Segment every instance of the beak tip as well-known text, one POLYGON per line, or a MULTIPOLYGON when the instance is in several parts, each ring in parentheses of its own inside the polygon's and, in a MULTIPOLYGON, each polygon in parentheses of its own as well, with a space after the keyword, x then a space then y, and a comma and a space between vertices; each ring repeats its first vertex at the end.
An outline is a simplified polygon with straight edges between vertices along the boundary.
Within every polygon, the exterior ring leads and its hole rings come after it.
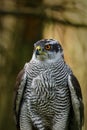
POLYGON ((38 48, 36 51, 36 55, 40 55, 38 48))

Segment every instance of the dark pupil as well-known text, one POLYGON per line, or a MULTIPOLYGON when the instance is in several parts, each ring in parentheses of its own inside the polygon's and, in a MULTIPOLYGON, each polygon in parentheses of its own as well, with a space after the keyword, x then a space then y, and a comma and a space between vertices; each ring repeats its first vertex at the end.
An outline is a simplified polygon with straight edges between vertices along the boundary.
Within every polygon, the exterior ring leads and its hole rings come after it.
POLYGON ((46 49, 50 49, 50 45, 46 45, 45 49, 46 47, 46 49))

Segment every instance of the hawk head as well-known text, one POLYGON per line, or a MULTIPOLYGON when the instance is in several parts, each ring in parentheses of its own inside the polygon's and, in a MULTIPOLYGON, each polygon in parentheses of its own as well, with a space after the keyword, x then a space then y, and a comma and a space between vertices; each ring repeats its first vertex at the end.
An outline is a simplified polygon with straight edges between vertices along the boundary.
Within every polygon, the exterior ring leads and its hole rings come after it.
POLYGON ((46 61, 57 60, 61 58, 62 56, 63 58, 63 51, 62 47, 58 41, 57 40, 49 39, 43 39, 39 41, 37 41, 34 45, 34 49, 33 58, 36 60, 46 61))

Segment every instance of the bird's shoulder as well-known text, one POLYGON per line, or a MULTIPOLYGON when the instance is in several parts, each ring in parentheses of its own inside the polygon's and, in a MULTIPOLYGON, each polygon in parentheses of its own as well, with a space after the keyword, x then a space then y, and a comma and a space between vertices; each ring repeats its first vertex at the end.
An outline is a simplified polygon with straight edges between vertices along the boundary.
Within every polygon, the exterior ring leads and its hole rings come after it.
POLYGON ((16 92, 17 91, 19 86, 21 82, 21 80, 25 72, 24 69, 21 69, 18 74, 16 78, 15 87, 16 92))
POLYGON ((15 88, 14 95, 14 111, 16 119, 16 122, 18 126, 18 124, 19 116, 21 104, 22 103, 22 99, 24 94, 25 87, 26 89, 27 75, 26 70, 27 64, 24 64, 26 65, 22 68, 24 69, 21 69, 16 78, 15 88))
POLYGON ((15 85, 15 90, 17 91, 21 83, 21 81, 25 80, 26 78, 27 72, 26 74, 26 69, 28 65, 27 62, 22 69, 21 69, 17 75, 15 85))
MULTIPOLYGON (((70 126, 73 126, 74 122, 76 122, 75 126, 76 126, 75 130, 80 130, 81 129, 83 124, 84 124, 84 106, 83 101, 81 88, 78 80, 75 76, 74 74, 70 74, 68 77, 68 84, 70 92, 71 100, 72 105, 71 110, 73 114, 71 114, 71 117, 70 122, 71 120, 70 126)), ((72 130, 73 127, 70 127, 70 130, 72 130)))
POLYGON ((70 89, 74 89, 78 98, 81 99, 82 99, 82 93, 79 81, 78 80, 74 74, 73 73, 69 75, 68 78, 68 83, 70 87, 70 89))

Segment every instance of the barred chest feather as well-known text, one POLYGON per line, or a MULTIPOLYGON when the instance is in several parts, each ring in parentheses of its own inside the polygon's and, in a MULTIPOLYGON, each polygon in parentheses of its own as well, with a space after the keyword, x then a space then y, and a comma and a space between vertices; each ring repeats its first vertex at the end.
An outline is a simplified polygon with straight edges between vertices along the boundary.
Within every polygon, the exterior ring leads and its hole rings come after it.
POLYGON ((36 125, 35 121, 39 116, 43 122, 48 126, 49 126, 55 121, 55 115, 57 115, 56 118, 57 118, 56 120, 59 120, 63 117, 61 116, 66 116, 67 119, 68 114, 66 113, 69 113, 70 105, 69 91, 67 86, 67 82, 68 74, 72 73, 71 72, 71 71, 65 63, 60 61, 61 62, 59 62, 55 64, 51 64, 48 68, 47 66, 43 64, 39 66, 39 64, 34 64, 33 62, 33 68, 29 68, 30 72, 27 72, 29 76, 28 79, 28 83, 25 95, 25 97, 28 103, 29 110, 31 117, 32 120, 36 125), (35 113, 37 114, 34 114, 35 113))

